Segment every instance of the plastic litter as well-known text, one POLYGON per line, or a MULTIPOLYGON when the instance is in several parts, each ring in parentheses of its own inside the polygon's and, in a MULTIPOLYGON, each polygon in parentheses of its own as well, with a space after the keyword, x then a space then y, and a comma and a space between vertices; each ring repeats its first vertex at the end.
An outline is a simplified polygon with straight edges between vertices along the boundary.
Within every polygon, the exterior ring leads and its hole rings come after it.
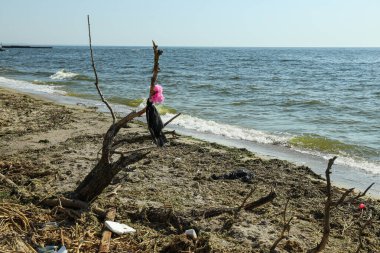
POLYGON ((125 224, 120 223, 111 221, 105 221, 105 226, 111 231, 116 234, 121 235, 127 233, 131 233, 136 232, 136 230, 129 226, 125 224))
POLYGON ((68 253, 68 252, 65 246, 62 246, 57 252, 58 246, 50 245, 48 246, 43 247, 45 248, 38 248, 38 253, 68 253))
POLYGON ((58 246, 51 245, 47 245, 49 246, 46 246, 42 248, 38 248, 38 253, 57 253, 58 246))
POLYGON ((62 246, 58 251, 57 253, 68 253, 68 252, 65 246, 62 246))
POLYGON ((59 227, 58 223, 56 222, 45 222, 47 223, 43 224, 43 228, 48 229, 48 228, 52 228, 59 227))
POLYGON ((193 240, 197 239, 197 235, 195 230, 193 229, 189 229, 185 231, 185 234, 189 236, 193 239, 195 239, 193 240))
POLYGON ((254 176, 253 172, 250 171, 244 168, 240 168, 232 171, 231 172, 220 175, 216 175, 216 174, 211 175, 211 179, 216 180, 224 179, 231 180, 239 179, 243 182, 250 183, 252 183, 254 176))

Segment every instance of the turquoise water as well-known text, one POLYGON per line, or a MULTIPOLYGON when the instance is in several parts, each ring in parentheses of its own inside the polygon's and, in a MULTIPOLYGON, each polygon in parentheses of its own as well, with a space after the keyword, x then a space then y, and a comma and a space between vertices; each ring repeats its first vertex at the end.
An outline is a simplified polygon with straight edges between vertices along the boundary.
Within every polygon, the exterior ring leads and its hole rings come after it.
MULTIPOLYGON (((161 111, 168 119, 175 111, 185 114, 174 122, 179 127, 202 133, 209 133, 243 141, 279 146, 304 154, 310 154, 325 159, 335 155, 339 156, 338 163, 375 174, 380 174, 380 49, 374 48, 211 48, 170 48, 163 48, 164 53, 160 61, 159 83, 163 85, 166 99, 161 111)), ((93 75, 89 60, 88 47, 55 47, 51 49, 11 49, 0 53, 0 83, 14 83, 20 85, 33 84, 36 89, 89 99, 98 99, 93 84, 93 75)), ((95 47, 95 58, 101 86, 105 96, 113 103, 128 105, 134 107, 139 106, 147 95, 152 67, 152 49, 140 47, 95 47)))

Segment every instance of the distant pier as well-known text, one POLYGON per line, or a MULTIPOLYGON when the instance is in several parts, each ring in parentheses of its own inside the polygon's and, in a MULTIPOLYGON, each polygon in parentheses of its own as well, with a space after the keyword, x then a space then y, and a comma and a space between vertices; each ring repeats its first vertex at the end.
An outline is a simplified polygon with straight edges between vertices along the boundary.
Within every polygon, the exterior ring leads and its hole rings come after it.
POLYGON ((37 48, 50 49, 54 47, 50 46, 31 46, 15 45, 9 45, 7 46, 3 46, 3 48, 26 48, 30 49, 37 48))

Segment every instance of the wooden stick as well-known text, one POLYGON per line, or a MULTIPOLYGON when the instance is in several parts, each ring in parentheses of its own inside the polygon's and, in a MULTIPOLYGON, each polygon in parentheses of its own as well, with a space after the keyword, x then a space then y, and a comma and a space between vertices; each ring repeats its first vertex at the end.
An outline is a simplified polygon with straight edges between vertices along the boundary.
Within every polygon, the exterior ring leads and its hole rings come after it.
POLYGON ((116 118, 114 113, 113 110, 109 104, 105 99, 99 87, 98 83, 98 77, 97 72, 95 66, 93 54, 92 44, 91 37, 90 22, 89 15, 87 15, 88 27, 89 41, 91 60, 91 66, 92 66, 95 77, 95 85, 98 93, 100 97, 102 102, 106 105, 110 112, 113 120, 113 124, 115 124, 116 118))
POLYGON ((2 181, 9 186, 14 190, 18 192, 19 188, 17 184, 16 184, 11 180, 1 173, 0 174, 0 181, 2 181))
POLYGON ((363 193, 360 193, 355 197, 352 199, 355 200, 361 197, 365 196, 368 191, 375 183, 371 183, 373 184, 369 185, 363 193))
MULTIPOLYGON (((112 232, 104 225, 103 227, 102 238, 100 242, 98 253, 105 253, 109 252, 110 242, 112 234, 112 232)), ((106 214, 105 221, 109 220, 114 222, 116 214, 116 209, 114 208, 112 208, 108 210, 106 214)))
POLYGON ((154 94, 154 87, 157 80, 158 73, 160 69, 159 66, 159 58, 162 53, 162 51, 160 50, 158 50, 158 45, 156 45, 154 41, 152 41, 153 45, 154 57, 154 63, 153 72, 151 80, 150 90, 149 97, 150 99, 154 94))
MULTIPOLYGON (((241 211, 238 209, 243 209, 247 211, 251 211, 256 208, 261 206, 272 201, 277 195, 275 191, 271 191, 268 195, 261 198, 257 200, 244 205, 243 207, 239 206, 240 207, 231 207, 213 208, 200 212, 201 216, 202 214, 204 218, 210 218, 218 216, 225 213, 231 214, 235 214, 237 211, 241 211)), ((246 200, 247 199, 243 200, 246 201, 246 200)), ((248 196, 250 195, 249 193, 248 196)))
POLYGON ((275 198, 277 197, 277 193, 276 195, 275 191, 271 191, 268 195, 261 198, 253 202, 249 203, 244 206, 244 210, 249 211, 250 211, 265 204, 270 202, 275 198))
POLYGON ((61 198, 53 199, 46 199, 41 202, 41 203, 51 207, 58 206, 62 205, 62 207, 74 208, 83 209, 87 209, 89 206, 90 205, 86 202, 75 199, 70 199, 63 197, 59 197, 61 198))
POLYGON ((254 187, 254 189, 253 187, 244 199, 240 206, 237 209, 235 215, 236 216, 241 210, 245 205, 247 201, 252 195, 256 189, 256 187, 254 187))
POLYGON ((342 202, 343 204, 345 200, 348 195, 352 192, 353 192, 354 188, 349 188, 351 189, 346 190, 342 195, 340 199, 336 202, 331 205, 334 207, 336 207, 342 204, 342 202))
POLYGON ((326 194, 327 198, 325 204, 324 212, 323 229, 323 233, 322 238, 319 244, 314 248, 308 251, 308 253, 315 253, 320 252, 326 247, 330 233, 330 217, 331 213, 330 212, 332 204, 331 180, 330 177, 332 166, 334 162, 337 157, 335 156, 329 160, 327 168, 325 172, 327 183, 326 190, 326 194))
POLYGON ((173 117, 164 124, 164 128, 176 118, 180 116, 182 114, 180 113, 179 113, 173 117))

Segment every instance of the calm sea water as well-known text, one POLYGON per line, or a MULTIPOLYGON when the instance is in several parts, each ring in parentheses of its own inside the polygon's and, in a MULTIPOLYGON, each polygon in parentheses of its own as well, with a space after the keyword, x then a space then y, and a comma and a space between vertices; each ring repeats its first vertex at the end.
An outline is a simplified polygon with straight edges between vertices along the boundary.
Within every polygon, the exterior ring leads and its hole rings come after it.
MULTIPOLYGON (((266 143, 326 158, 338 154, 340 163, 376 174, 380 173, 380 49, 282 48, 164 48, 164 53, 160 61, 161 70, 158 82, 164 86, 165 103, 159 110, 168 117, 177 111, 185 114, 174 122, 182 128, 258 143, 266 143)), ((0 83, 12 83, 21 87, 27 84, 44 92, 57 92, 65 95, 91 99, 97 99, 93 83, 93 75, 89 60, 89 52, 87 47, 55 47, 51 49, 10 49, 0 53, 0 83)), ((127 47, 95 47, 95 58, 101 87, 105 95, 110 101, 135 107, 140 105, 148 93, 153 57, 151 48, 127 47)))

